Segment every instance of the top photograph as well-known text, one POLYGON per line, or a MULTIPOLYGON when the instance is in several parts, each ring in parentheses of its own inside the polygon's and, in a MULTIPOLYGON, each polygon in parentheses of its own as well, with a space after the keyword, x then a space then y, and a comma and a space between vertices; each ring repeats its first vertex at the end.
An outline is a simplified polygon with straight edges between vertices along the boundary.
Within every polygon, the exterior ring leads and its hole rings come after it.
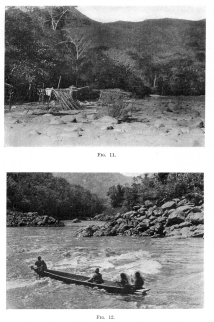
POLYGON ((123 7, 39 6, 7 6, 5 10, 5 106, 4 110, 5 132, 5 147, 88 147, 93 146, 114 147, 204 147, 205 137, 205 82, 206 32, 205 7, 189 6, 123 7))

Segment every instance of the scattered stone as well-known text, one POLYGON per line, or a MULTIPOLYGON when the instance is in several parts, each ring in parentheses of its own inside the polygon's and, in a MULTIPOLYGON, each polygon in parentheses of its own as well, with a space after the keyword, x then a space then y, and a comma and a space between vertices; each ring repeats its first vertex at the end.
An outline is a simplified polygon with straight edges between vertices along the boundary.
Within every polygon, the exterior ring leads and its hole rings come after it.
POLYGON ((63 227, 64 223, 55 219, 55 218, 50 216, 44 215, 46 216, 39 216, 37 212, 33 212, 23 213, 15 211, 8 210, 7 213, 7 227, 21 227, 25 226, 32 227, 42 226, 45 227, 54 226, 63 227))
POLYGON ((160 207, 164 210, 166 209, 170 209, 174 207, 175 207, 176 204, 175 201, 169 201, 165 203, 160 207))

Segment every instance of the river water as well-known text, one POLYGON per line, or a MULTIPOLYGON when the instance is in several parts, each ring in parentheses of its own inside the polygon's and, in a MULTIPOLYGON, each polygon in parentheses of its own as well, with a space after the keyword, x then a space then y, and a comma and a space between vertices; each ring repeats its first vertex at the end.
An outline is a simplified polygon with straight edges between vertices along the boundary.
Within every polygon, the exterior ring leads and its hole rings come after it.
POLYGON ((204 295, 203 268, 204 240, 199 238, 193 239, 179 239, 167 238, 157 239, 137 237, 107 237, 75 238, 74 234, 77 229, 89 223, 72 224, 66 221, 66 227, 48 228, 35 228, 31 227, 7 228, 7 309, 28 309, 141 309, 145 308, 149 309, 160 308, 172 309, 179 308, 202 308, 204 295), (39 254, 46 261, 48 268, 90 276, 95 268, 99 266, 104 278, 114 280, 118 278, 121 272, 127 272, 130 276, 137 270, 141 271, 145 278, 145 287, 152 290, 145 296, 110 294, 103 290, 99 290, 76 285, 67 285, 59 281, 55 281, 48 278, 39 279, 29 267, 34 264, 39 254))

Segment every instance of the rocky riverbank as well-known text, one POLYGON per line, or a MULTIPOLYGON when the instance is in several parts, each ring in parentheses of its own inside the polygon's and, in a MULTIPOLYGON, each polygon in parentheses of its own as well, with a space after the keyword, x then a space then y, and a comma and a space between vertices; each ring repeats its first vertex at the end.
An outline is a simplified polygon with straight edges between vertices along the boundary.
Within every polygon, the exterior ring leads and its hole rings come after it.
POLYGON ((23 213, 15 211, 12 211, 8 210, 7 213, 7 227, 25 227, 23 226, 32 227, 47 227, 51 226, 58 227, 63 227, 64 223, 50 216, 45 215, 43 216, 39 216, 37 212, 33 212, 23 213))
POLYGON ((204 212, 203 197, 196 194, 191 194, 191 196, 182 197, 181 199, 174 199, 160 204, 157 202, 152 202, 148 200, 142 205, 133 206, 133 210, 125 213, 118 213, 108 222, 100 226, 98 225, 92 225, 79 229, 76 234, 76 237, 109 236, 141 236, 145 237, 150 236, 153 238, 164 237, 176 237, 180 238, 197 237, 204 237, 204 212))
POLYGON ((184 97, 151 97, 140 100, 131 100, 131 110, 128 114, 129 118, 125 121, 120 121, 115 117, 108 116, 108 106, 100 106, 98 102, 93 102, 93 105, 88 105, 86 109, 82 110, 78 110, 51 112, 42 110, 40 104, 30 106, 28 105, 16 106, 9 112, 5 114, 5 146, 12 146, 104 146, 158 146, 199 147, 204 146, 205 128, 205 107, 204 96, 193 97, 188 96, 184 97))

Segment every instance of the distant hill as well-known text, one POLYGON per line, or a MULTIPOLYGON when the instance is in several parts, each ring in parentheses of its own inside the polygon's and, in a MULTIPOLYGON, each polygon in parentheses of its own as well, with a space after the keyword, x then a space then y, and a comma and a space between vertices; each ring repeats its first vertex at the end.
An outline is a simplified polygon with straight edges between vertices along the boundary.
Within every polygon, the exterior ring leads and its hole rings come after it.
POLYGON ((111 23, 103 23, 92 20, 83 14, 75 7, 68 7, 56 27, 54 24, 61 15, 65 7, 8 7, 6 11, 5 28, 5 46, 6 50, 5 61, 5 82, 15 86, 14 95, 20 93, 31 99, 36 91, 33 86, 45 83, 46 87, 57 87, 59 78, 61 75, 61 87, 66 87, 77 83, 81 86, 88 85, 92 88, 120 88, 141 96, 151 93, 169 95, 205 95, 205 46, 206 20, 194 21, 175 19, 153 19, 140 22, 133 22, 119 21, 111 23), (80 56, 76 53, 78 41, 80 46, 87 46, 87 52, 80 56), (30 87, 31 92, 26 95, 26 89, 30 87))
POLYGON ((80 185, 86 189, 87 189, 92 193, 96 194, 100 197, 104 198, 108 197, 105 195, 110 187, 118 184, 125 185, 131 185, 132 181, 132 177, 130 176, 126 176, 119 173, 53 173, 54 176, 61 177, 65 179, 71 184, 76 185, 80 185))

